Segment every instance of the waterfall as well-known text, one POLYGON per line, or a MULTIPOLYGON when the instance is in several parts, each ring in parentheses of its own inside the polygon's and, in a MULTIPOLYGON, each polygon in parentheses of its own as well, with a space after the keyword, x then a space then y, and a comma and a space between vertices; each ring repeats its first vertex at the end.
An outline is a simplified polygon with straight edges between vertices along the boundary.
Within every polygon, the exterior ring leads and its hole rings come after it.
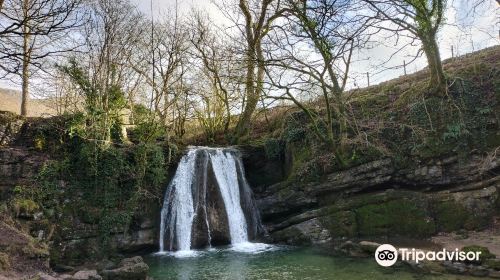
POLYGON ((171 251, 178 251, 185 252, 197 248, 209 247, 213 245, 219 245, 230 244, 234 247, 242 246, 248 249, 249 241, 255 239, 262 231, 259 215, 256 209, 251 190, 248 185, 245 176, 240 153, 236 149, 222 148, 191 147, 181 159, 173 179, 167 188, 161 213, 160 232, 160 252, 171 251))
POLYGON ((183 251, 190 250, 191 246, 191 228, 194 215, 193 200, 191 188, 193 177, 195 158, 195 151, 189 151, 187 155, 182 158, 175 175, 171 184, 171 188, 165 196, 164 204, 161 213, 160 251, 164 251, 164 236, 166 228, 164 227, 168 226, 170 231, 171 244, 170 251, 172 248, 173 230, 177 230, 177 238, 178 250, 183 251), (166 226, 166 216, 172 217, 166 226))
POLYGON ((227 212, 230 232, 231 242, 233 244, 243 243, 248 241, 247 227, 245 218, 240 202, 240 192, 239 187, 234 186, 239 186, 236 168, 236 164, 233 156, 218 149, 215 154, 210 156, 215 174, 227 212))

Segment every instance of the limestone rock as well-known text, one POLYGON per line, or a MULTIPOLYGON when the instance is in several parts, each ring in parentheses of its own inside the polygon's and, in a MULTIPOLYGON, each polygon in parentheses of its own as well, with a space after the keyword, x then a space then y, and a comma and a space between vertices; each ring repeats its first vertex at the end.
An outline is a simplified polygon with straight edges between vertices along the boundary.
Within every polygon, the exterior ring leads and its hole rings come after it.
POLYGON ((147 275, 149 270, 149 266, 143 261, 142 257, 138 256, 137 257, 129 258, 122 260, 119 264, 117 268, 108 270, 103 270, 102 274, 106 280, 145 280, 149 277, 147 275))
POLYGON ((102 280, 103 278, 98 274, 96 270, 81 270, 83 271, 79 271, 73 275, 72 279, 75 280, 102 280))
POLYGON ((61 278, 57 278, 45 273, 39 273, 37 276, 39 280, 57 280, 61 278))
POLYGON ((447 272, 454 274, 465 274, 467 271, 468 270, 466 265, 462 263, 456 262, 449 262, 445 261, 447 262, 443 262, 443 266, 444 266, 447 272))
POLYGON ((488 276, 489 272, 488 270, 481 266, 472 266, 469 270, 469 274, 473 276, 479 277, 483 277, 488 276))
POLYGON ((360 241, 359 244, 362 250, 368 253, 375 253, 376 250, 381 244, 375 242, 367 241, 360 241))

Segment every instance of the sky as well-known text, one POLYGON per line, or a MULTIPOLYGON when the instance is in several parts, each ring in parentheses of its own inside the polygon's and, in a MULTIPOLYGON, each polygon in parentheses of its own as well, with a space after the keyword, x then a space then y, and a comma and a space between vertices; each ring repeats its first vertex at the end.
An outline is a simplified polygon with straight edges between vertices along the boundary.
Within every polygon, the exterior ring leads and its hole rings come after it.
MULTIPOLYGON (((460 55, 491 46, 499 44, 500 18, 500 8, 496 0, 486 0, 484 5, 477 10, 474 17, 471 16, 470 0, 448 0, 449 7, 446 14, 447 23, 439 33, 439 42, 442 59, 451 57, 453 48, 455 56, 460 55)), ((403 75, 403 61, 409 62, 418 51, 418 47, 409 47, 393 57, 390 61, 386 62, 396 48, 392 42, 388 41, 383 45, 375 45, 370 49, 356 54, 348 84, 348 88, 365 87, 368 82, 365 74, 369 72, 371 85, 403 75), (385 69, 381 70, 380 64, 384 62, 385 69)), ((219 0, 130 0, 141 11, 150 17, 152 13, 155 20, 163 20, 166 14, 172 14, 177 5, 180 14, 187 14, 194 8, 208 12, 215 23, 220 24, 229 23, 212 2, 219 0), (151 10, 151 1, 154 8, 151 10)), ((425 57, 421 57, 406 67, 407 72, 411 73, 421 69, 426 66, 425 57)), ((0 80, 0 87, 19 88, 17 86, 0 80)))
MULTIPOLYGON (((447 23, 441 30, 439 34, 439 41, 442 60, 452 56, 452 45, 455 56, 460 55, 491 46, 499 44, 500 16, 500 8, 496 0, 486 0, 484 5, 477 9, 474 18, 470 15, 472 0, 449 0, 446 16, 447 23), (469 26, 466 29, 460 26, 469 26)), ((395 69, 380 70, 380 65, 386 61, 396 48, 388 42, 383 46, 378 46, 358 54, 357 58, 352 67, 351 78, 347 86, 351 88, 367 86, 366 72, 370 74, 370 84, 376 84, 402 75, 404 71, 402 66, 404 61, 410 62, 418 51, 418 47, 407 48, 384 65, 387 68, 399 67, 395 69)), ((227 23, 223 16, 212 2, 218 0, 153 0, 153 15, 159 21, 166 10, 174 10, 177 4, 180 13, 189 13, 192 7, 207 10, 216 22, 227 23)), ((411 73, 419 70, 426 66, 426 60, 423 56, 406 67, 407 73, 411 73)), ((151 15, 151 0, 132 0, 144 14, 151 15)))

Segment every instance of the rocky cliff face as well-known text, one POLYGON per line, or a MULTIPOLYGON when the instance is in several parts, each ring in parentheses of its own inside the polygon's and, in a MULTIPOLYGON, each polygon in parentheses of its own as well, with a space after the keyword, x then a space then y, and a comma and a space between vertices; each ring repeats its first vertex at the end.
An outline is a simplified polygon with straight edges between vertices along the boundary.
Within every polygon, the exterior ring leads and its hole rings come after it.
MULTIPOLYGON (((461 229, 478 230, 487 227, 492 221, 492 217, 499 212, 500 168, 500 158, 496 156, 487 156, 472 155, 466 160, 454 156, 422 162, 416 162, 410 167, 401 167, 389 158, 380 159, 345 170, 328 174, 318 181, 300 183, 280 182, 266 186, 253 179, 261 170, 254 168, 255 164, 247 166, 247 172, 254 190, 263 221, 273 242, 293 244, 317 244, 343 241, 347 239, 380 238, 384 239, 397 237, 424 238, 440 232, 448 232, 461 229)), ((293 154, 283 154, 281 158, 293 157, 293 154)), ((262 157, 256 161, 264 162, 269 159, 262 157)), ((264 172, 273 173, 272 169, 264 172)), ((281 172, 279 167, 277 173, 281 172)))
MULTIPOLYGON (((295 155, 291 149, 283 148, 270 151, 262 146, 241 146, 246 173, 271 242, 294 244, 315 244, 336 243, 349 239, 405 237, 424 238, 440 232, 449 232, 461 229, 483 229, 491 223, 493 217, 500 212, 499 192, 500 188, 500 158, 494 153, 487 155, 471 153, 467 158, 452 156, 437 158, 402 166, 389 158, 382 158, 340 171, 329 172, 316 181, 287 180, 295 155)), ((31 236, 51 242, 53 264, 77 265, 79 261, 95 254, 99 245, 97 227, 90 222, 92 213, 70 215, 71 219, 62 221, 56 229, 52 229, 47 217, 50 213, 37 212, 36 207, 18 217, 30 224, 31 236)), ((29 130, 20 119, 10 118, 0 126, 0 174, 0 200, 5 201, 10 199, 16 186, 23 187, 32 183, 45 163, 51 160, 50 154, 38 150, 35 143, 27 145, 26 140, 17 136, 22 130, 29 130)), ((128 233, 117 231, 113 234, 112 246, 122 253, 134 252, 157 248, 158 234, 159 209, 150 208, 147 212, 139 209, 128 233)), ((64 182, 60 181, 61 187, 64 190, 64 182)), ((67 203, 73 203, 69 197, 67 203)))
MULTIPOLYGON (((77 266, 86 260, 93 259, 100 250, 99 233, 97 226, 92 221, 92 213, 85 213, 84 209, 75 209, 74 213, 54 213, 54 211, 42 211, 33 200, 15 200, 15 192, 23 192, 31 187, 35 186, 40 170, 53 159, 50 153, 37 147, 36 132, 31 127, 33 123, 41 120, 25 120, 8 113, 0 112, 0 204, 12 210, 17 218, 14 222, 22 225, 26 232, 41 243, 47 243, 50 248, 50 258, 53 267, 77 266), (55 216, 58 222, 54 225, 55 216)), ((117 230, 112 234, 111 246, 119 252, 125 254, 154 249, 158 244, 157 224, 159 209, 151 206, 156 204, 152 203, 146 209, 138 209, 128 232, 117 230)), ((62 179, 59 183, 59 188, 63 193, 67 183, 62 179)), ((67 197, 63 203, 70 205, 75 202, 73 197, 67 197)))

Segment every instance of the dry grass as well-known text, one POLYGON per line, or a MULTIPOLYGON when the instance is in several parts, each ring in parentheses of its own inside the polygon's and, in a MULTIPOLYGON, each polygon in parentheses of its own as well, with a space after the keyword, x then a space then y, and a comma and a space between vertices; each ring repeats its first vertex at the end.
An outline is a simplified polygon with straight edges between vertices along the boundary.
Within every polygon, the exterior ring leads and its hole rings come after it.
MULTIPOLYGON (((8 111, 13 113, 20 114, 21 100, 21 92, 19 91, 8 89, 0 89, 0 111, 8 111)), ((28 106, 28 117, 46 117, 55 115, 55 111, 51 108, 49 100, 41 99, 32 99, 28 106)))

